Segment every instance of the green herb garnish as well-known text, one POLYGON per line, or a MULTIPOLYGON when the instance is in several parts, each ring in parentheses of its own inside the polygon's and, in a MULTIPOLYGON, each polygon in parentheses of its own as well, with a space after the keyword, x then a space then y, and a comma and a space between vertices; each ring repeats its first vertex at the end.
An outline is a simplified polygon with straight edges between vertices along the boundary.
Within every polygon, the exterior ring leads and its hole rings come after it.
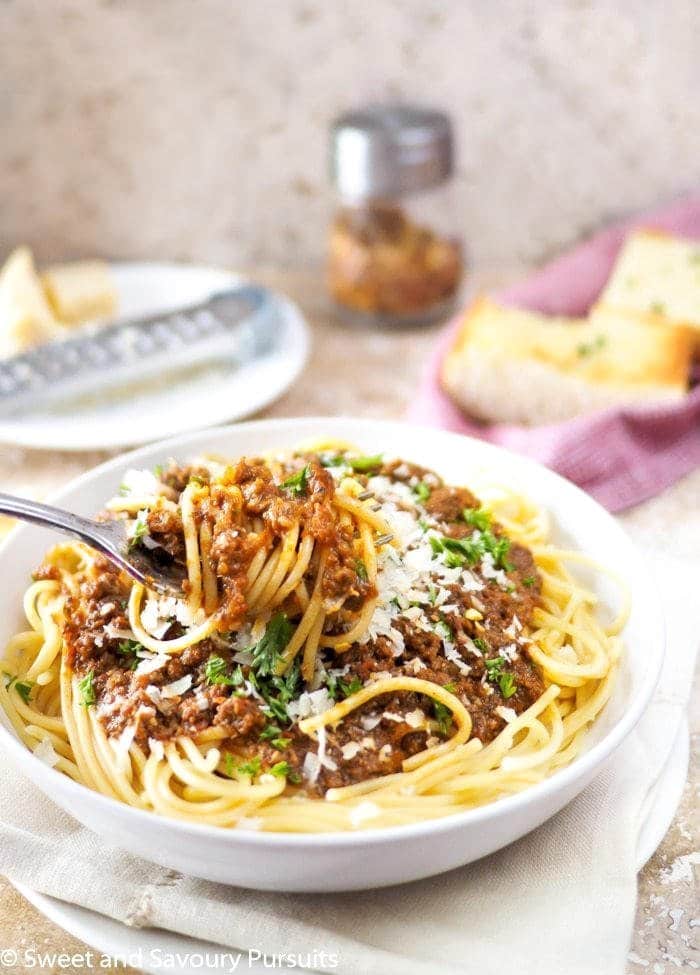
POLYGON ((139 653, 145 649, 140 642, 132 640, 123 640, 118 645, 118 650, 120 654, 128 658, 128 669, 135 670, 139 663, 139 653))
POLYGON ((258 677, 264 677, 272 675, 283 651, 290 641, 294 632, 294 626, 289 620, 285 613, 280 612, 275 614, 268 622, 265 632, 261 638, 250 650, 253 656, 252 667, 258 677))
POLYGON ((359 677, 354 676, 348 681, 340 677, 328 675, 327 686, 329 694, 336 701, 341 700, 359 692, 362 687, 362 682, 359 677))
POLYGON ((416 497, 419 503, 424 504, 428 501, 431 495, 431 488, 424 482, 420 482, 413 487, 412 490, 416 497))
POLYGON ((368 572, 365 564, 363 560, 358 558, 355 562, 355 570, 358 577, 362 582, 368 582, 368 572))
POLYGON ((324 468, 345 466, 346 462, 345 458, 341 455, 333 455, 326 453, 319 454, 319 461, 324 468))
POLYGON ((219 656, 213 655, 209 657, 205 666, 205 679, 207 683, 214 685, 236 686, 242 682, 242 672, 240 672, 240 680, 237 671, 230 675, 228 672, 228 664, 219 656))
POLYGON ((441 702, 434 700, 433 705, 434 715, 437 722, 440 733, 444 735, 449 734, 450 728, 452 723, 453 717, 451 710, 441 702))
POLYGON ((601 334, 596 337, 591 343, 580 343, 577 347, 577 353, 579 357, 585 357, 604 347, 607 341, 605 336, 601 334))
POLYGON ((452 642, 454 639, 454 635, 452 630, 448 623, 443 618, 435 624, 435 631, 445 642, 452 642))
POLYGON ((270 767, 269 772, 273 775, 279 777, 287 777, 291 770, 288 761, 281 761, 270 767))
POLYGON ((310 468, 308 464, 297 472, 289 477, 278 486, 283 489, 288 490, 293 497, 300 497, 306 494, 310 472, 310 468))
POLYGON ((6 683, 7 690, 14 688, 17 692, 25 704, 28 705, 29 703, 31 692, 36 683, 32 681, 20 681, 17 676, 13 676, 5 672, 5 676, 10 678, 6 683))
POLYGON ((129 541, 129 547, 132 548, 140 544, 143 538, 149 534, 146 511, 139 512, 132 530, 129 541))
POLYGON ((523 585, 529 588, 534 586, 536 582, 536 576, 528 576, 522 580, 523 585))
POLYGON ((261 769, 261 760, 257 755, 248 761, 239 766, 237 771, 241 774, 249 776, 253 778, 259 774, 261 769))
POLYGON ((78 687, 80 695, 80 702, 83 707, 88 707, 93 706, 96 702, 96 694, 94 684, 94 671, 90 670, 78 683, 78 687))
POLYGON ((293 664, 284 676, 273 675, 268 677, 262 677, 251 669, 248 676, 249 681, 258 691, 265 700, 265 705, 261 708, 268 717, 277 721, 286 723, 290 721, 286 706, 297 694, 300 682, 299 662, 295 660, 293 664))
POLYGON ((476 647, 484 653, 488 653, 490 651, 490 647, 484 639, 480 637, 476 637, 472 641, 476 647))
POLYGON ((259 734, 259 739, 265 741, 269 741, 272 746, 278 750, 284 750, 291 742, 291 738, 282 736, 282 730, 277 724, 270 724, 259 734))
POLYGON ((465 508, 462 513, 462 517, 466 523, 482 531, 490 530, 491 525, 491 516, 489 512, 483 508, 465 508))
POLYGON ((517 691, 517 683, 514 675, 504 669, 506 661, 501 655, 484 661, 488 680, 493 683, 497 683, 502 695, 506 699, 512 696, 517 691))
POLYGON ((348 458, 347 462, 354 471, 360 473, 367 473, 381 467, 383 460, 383 454, 371 456, 364 456, 353 458, 348 458))

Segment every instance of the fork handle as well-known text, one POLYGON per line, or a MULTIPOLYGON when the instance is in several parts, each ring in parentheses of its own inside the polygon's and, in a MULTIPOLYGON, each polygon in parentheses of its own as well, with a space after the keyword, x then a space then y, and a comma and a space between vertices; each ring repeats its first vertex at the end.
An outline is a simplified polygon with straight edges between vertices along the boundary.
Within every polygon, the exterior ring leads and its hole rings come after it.
POLYGON ((64 510, 36 502, 32 500, 0 493, 0 514, 4 514, 17 519, 53 529, 84 541, 101 550, 105 547, 104 541, 100 536, 97 523, 91 520, 64 510))

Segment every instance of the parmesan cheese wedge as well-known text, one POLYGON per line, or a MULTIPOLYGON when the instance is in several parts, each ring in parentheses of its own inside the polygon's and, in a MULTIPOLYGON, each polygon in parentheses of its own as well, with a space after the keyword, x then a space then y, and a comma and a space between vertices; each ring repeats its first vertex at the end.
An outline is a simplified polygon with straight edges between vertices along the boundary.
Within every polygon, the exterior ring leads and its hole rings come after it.
POLYGON ((629 235, 619 254, 611 275, 599 299, 601 306, 637 312, 661 323, 684 323, 696 329, 698 342, 700 339, 700 243, 674 237, 664 232, 655 230, 641 230, 629 235))
POLYGON ((117 296, 107 263, 100 261, 86 261, 53 266, 46 269, 41 278, 48 300, 57 318, 66 325, 72 325, 91 320, 114 315, 117 305, 117 296))
POLYGON ((679 400, 687 390, 693 344, 693 329, 673 323, 661 326, 636 312, 599 307, 586 320, 547 316, 504 306, 482 297, 467 311, 455 340, 444 361, 441 376, 444 389, 467 413, 485 420, 533 425, 562 421, 595 410, 629 403, 679 400))
POLYGON ((23 352, 35 346, 61 337, 64 331, 56 320, 46 299, 40 280, 37 276, 31 251, 26 247, 20 247, 11 253, 0 273, 0 358, 6 358, 23 352))

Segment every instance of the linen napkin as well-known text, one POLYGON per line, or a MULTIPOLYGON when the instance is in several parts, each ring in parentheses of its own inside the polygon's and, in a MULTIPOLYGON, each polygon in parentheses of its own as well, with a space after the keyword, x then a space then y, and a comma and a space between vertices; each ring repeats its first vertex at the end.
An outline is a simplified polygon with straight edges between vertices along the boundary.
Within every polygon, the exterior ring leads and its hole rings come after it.
MULTIPOLYGON (((655 495, 700 465, 700 384, 696 385, 681 404, 615 408, 560 423, 530 428, 504 424, 482 424, 466 416, 440 387, 441 364, 460 322, 452 322, 441 335, 408 413, 411 420, 474 436, 531 456, 581 486, 611 511, 620 511, 655 495)), ((602 290, 626 234, 635 227, 656 227, 692 239, 700 239, 700 196, 692 196, 612 226, 554 260, 530 278, 503 292, 499 297, 508 304, 550 314, 575 316, 585 314, 602 290)))
POLYGON ((635 849, 646 801, 666 761, 689 697, 700 624, 700 606, 688 594, 698 592, 700 573, 683 563, 665 558, 655 566, 668 620, 667 656, 661 683, 644 718, 595 781, 557 816, 520 841, 479 862, 432 879, 384 890, 336 895, 289 895, 254 892, 183 877, 111 848, 55 806, 8 763, 0 764, 0 871, 12 880, 133 925, 163 928, 224 945, 245 955, 248 950, 302 957, 316 951, 315 971, 354 975, 503 975, 623 975, 634 916, 636 888, 635 849))

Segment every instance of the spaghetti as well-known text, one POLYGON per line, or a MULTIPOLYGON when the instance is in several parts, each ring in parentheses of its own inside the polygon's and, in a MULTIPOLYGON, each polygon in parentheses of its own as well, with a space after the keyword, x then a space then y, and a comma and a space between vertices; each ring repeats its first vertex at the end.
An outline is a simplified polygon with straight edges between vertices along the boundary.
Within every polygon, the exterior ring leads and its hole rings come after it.
POLYGON ((86 786, 125 803, 171 817, 228 827, 300 832, 337 831, 404 824, 447 815, 514 793, 550 775, 578 755, 587 728, 603 708, 611 692, 627 610, 608 625, 597 619, 596 597, 568 568, 584 557, 552 546, 545 514, 518 494, 499 492, 485 505, 465 488, 446 486, 435 473, 400 460, 361 456, 345 444, 327 444, 310 450, 231 463, 208 458, 193 466, 128 472, 118 496, 108 502, 105 516, 127 520, 132 545, 145 545, 166 562, 181 563, 186 580, 182 598, 157 596, 80 543, 59 545, 49 552, 24 597, 28 628, 11 639, 1 666, 0 701, 20 738, 39 758, 86 786))

